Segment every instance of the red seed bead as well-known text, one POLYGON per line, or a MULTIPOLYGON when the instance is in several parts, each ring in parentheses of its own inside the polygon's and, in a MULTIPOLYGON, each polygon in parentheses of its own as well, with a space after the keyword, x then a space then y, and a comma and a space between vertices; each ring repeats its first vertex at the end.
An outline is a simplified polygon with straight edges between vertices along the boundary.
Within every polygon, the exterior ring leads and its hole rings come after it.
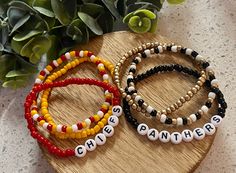
POLYGON ((101 63, 101 62, 102 61, 98 60, 94 63, 97 65, 101 63))
POLYGON ((62 61, 66 61, 67 59, 65 55, 63 55, 60 57, 62 61))
POLYGON ((89 119, 90 119, 92 123, 96 121, 95 120, 93 116, 89 117, 89 119))
POLYGON ((46 73, 43 69, 41 72, 40 70, 40 75, 45 76, 46 73))
POLYGON ((66 156, 74 156, 75 155, 75 151, 71 149, 66 149, 65 152, 66 156))
POLYGON ((107 111, 107 109, 101 108, 100 110, 104 113, 108 112, 107 111))
POLYGON ((102 76, 105 74, 107 74, 106 71, 101 71, 98 73, 102 76))
POLYGON ((80 131, 83 127, 82 123, 80 122, 79 123, 78 121, 77 126, 80 131))
POLYGON ((65 132, 66 134, 66 130, 67 126, 65 125, 64 125, 62 127, 62 132, 65 132))
POLYGON ((43 116, 39 116, 37 119, 38 122, 42 121, 40 120, 45 120, 43 116))
POLYGON ((79 57, 79 51, 75 51, 75 56, 78 57, 79 57))
POLYGON ((52 61, 49 65, 54 69, 56 68, 56 67, 52 61))
POLYGON ((89 51, 87 54, 88 57, 90 57, 94 54, 93 53, 89 51))
POLYGON ((49 131, 52 131, 52 126, 53 125, 49 124, 48 123, 47 128, 49 131))

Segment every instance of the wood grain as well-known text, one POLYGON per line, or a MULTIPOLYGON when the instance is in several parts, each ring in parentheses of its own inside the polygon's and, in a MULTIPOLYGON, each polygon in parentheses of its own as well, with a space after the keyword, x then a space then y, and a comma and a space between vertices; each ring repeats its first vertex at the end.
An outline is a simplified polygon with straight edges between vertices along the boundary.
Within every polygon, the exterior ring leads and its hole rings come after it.
MULTIPOLYGON (((94 152, 87 153, 85 157, 81 159, 74 157, 61 159, 53 156, 43 151, 50 164, 58 172, 74 173, 75 172, 103 173, 110 172, 142 172, 157 173, 170 172, 172 173, 179 172, 183 173, 188 172, 193 172, 200 163, 207 153, 214 139, 214 136, 208 137, 201 141, 194 141, 190 143, 182 143, 178 145, 169 144, 163 144, 159 142, 151 142, 144 136, 139 136, 136 131, 127 123, 124 117, 121 117, 119 126, 115 128, 115 135, 107 140, 106 144, 97 148, 94 152)), ((104 99, 102 89, 97 87, 85 87, 74 85, 64 88, 57 88, 53 89, 52 94, 49 100, 50 104, 49 109, 50 112, 58 123, 64 123, 72 124, 89 116, 96 112, 104 99)), ((154 75, 137 84, 138 91, 149 103, 159 109, 164 108, 170 104, 175 102, 179 97, 185 94, 191 87, 195 85, 196 80, 192 77, 174 72, 173 73, 154 75)), ((154 34, 137 34, 126 32, 116 32, 107 34, 103 36, 92 39, 89 44, 79 46, 78 49, 89 50, 103 58, 109 60, 115 64, 125 52, 146 42, 158 41, 163 42, 168 42, 168 39, 154 34)), ((165 54, 154 56, 142 61, 138 68, 138 74, 156 65, 174 63, 180 63, 192 67, 194 65, 186 57, 178 54, 165 54)), ((197 111, 207 98, 207 89, 204 88, 189 102, 175 112, 173 116, 182 115, 189 115, 193 112, 197 111)), ((94 64, 85 63, 80 65, 75 69, 70 72, 68 76, 99 78, 94 64)), ((149 125, 159 130, 166 129, 170 131, 180 131, 184 128, 176 128, 163 126, 159 123, 146 118, 136 112, 132 111, 139 121, 145 122, 149 125)), ((71 147, 73 148, 79 144, 83 144, 85 140, 58 140, 51 136, 50 138, 58 145, 62 147, 71 147)), ((192 129, 196 127, 201 127, 205 122, 209 120, 210 115, 206 115, 201 120, 187 128, 192 129)))

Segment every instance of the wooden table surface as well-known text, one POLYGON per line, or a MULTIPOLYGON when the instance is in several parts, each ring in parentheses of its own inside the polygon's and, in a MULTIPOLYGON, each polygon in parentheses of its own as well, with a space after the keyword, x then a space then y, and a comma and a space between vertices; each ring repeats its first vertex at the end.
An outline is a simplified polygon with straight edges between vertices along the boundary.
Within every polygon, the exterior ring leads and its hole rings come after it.
MULTIPOLYGON (((169 172, 173 173, 178 172, 182 173, 189 172, 193 172, 208 152, 214 139, 214 136, 207 136, 204 140, 200 141, 193 140, 191 143, 183 143, 176 145, 170 143, 164 144, 158 141, 152 142, 145 137, 137 134, 136 130, 131 127, 122 115, 118 128, 116 126, 114 136, 108 139, 105 145, 97 147, 95 151, 89 153, 83 158, 72 157, 68 158, 59 158, 49 154, 45 151, 43 151, 49 162, 56 171, 69 173, 76 172, 85 173, 128 172, 140 172, 157 173, 169 172)), ((50 105, 48 109, 58 123, 72 124, 89 116, 96 113, 104 99, 102 89, 98 87, 89 86, 85 87, 76 85, 72 85, 65 88, 57 88, 53 89, 52 94, 49 100, 50 105)), ((154 75, 137 84, 138 91, 149 103, 159 109, 164 108, 174 102, 181 96, 185 95, 189 88, 195 85, 196 79, 190 76, 175 72, 171 73, 154 75)), ((167 39, 155 34, 136 34, 128 32, 114 32, 92 39, 88 44, 77 47, 78 49, 89 50, 102 58, 109 60, 115 64, 125 52, 143 43, 156 41, 163 42, 171 42, 167 39)), ((162 64, 178 63, 193 67, 193 63, 183 55, 171 54, 156 55, 144 60, 138 66, 138 73, 143 72, 151 67, 162 64)), ((173 114, 173 116, 184 115, 189 115, 198 110, 207 98, 208 89, 204 88, 197 93, 191 100, 173 114)), ((72 70, 66 77, 91 77, 99 79, 95 65, 90 63, 85 63, 72 70)), ((139 113, 133 111, 134 116, 140 121, 160 130, 165 129, 171 131, 182 131, 184 128, 176 128, 164 126, 157 122, 146 118, 139 113)), ((50 138, 58 145, 62 147, 70 147, 74 148, 79 144, 83 144, 85 140, 59 140, 50 135, 50 138)), ((196 127, 201 127, 204 123, 208 121, 213 112, 210 110, 210 114, 205 116, 200 120, 187 128, 192 130, 196 127)), ((125 81, 125 77, 123 77, 123 85, 125 81)), ((125 71, 128 68, 124 67, 125 71)))

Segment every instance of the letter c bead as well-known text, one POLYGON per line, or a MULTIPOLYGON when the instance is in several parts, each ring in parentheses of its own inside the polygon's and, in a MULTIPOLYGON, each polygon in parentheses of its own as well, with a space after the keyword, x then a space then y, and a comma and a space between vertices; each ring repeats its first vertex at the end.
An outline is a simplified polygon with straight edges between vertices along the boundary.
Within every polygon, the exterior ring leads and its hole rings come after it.
POLYGON ((87 151, 86 150, 85 146, 83 145, 78 145, 75 149, 75 155, 78 157, 84 157, 85 156, 87 151))

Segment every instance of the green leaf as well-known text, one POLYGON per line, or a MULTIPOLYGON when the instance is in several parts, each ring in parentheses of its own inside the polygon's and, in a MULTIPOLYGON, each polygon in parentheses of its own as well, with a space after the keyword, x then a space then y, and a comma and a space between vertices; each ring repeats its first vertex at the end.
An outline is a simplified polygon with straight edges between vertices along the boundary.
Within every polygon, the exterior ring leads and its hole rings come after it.
POLYGON ((116 6, 115 8, 114 0, 101 0, 111 13, 116 19, 119 19, 121 17, 117 11, 116 6))
POLYGON ((148 7, 148 5, 154 6, 152 5, 154 5, 156 9, 156 10, 160 11, 161 7, 162 9, 162 3, 163 5, 162 1, 158 0, 138 0, 137 5, 139 2, 143 4, 146 3, 148 7))
POLYGON ((158 22, 158 18, 157 18, 151 21, 151 27, 149 31, 149 32, 154 33, 155 33, 157 28, 158 22))
POLYGON ((19 34, 16 34, 13 38, 13 40, 18 41, 18 42, 26 40, 34 36, 38 35, 42 33, 42 31, 34 30, 30 30, 32 31, 26 31, 19 34))
POLYGON ((17 22, 24 17, 24 16, 28 13, 23 10, 17 7, 9 7, 7 11, 7 15, 8 21, 11 27, 14 27, 17 22))
POLYGON ((132 30, 137 33, 144 33, 149 31, 151 27, 151 20, 149 18, 145 17, 141 18, 138 16, 134 16, 130 18, 128 25, 130 28, 132 30))
POLYGON ((166 1, 170 4, 174 4, 175 5, 183 3, 185 0, 168 0, 166 1))
POLYGON ((126 5, 126 0, 118 0, 117 3, 117 9, 120 15, 123 16, 125 15, 126 5))
POLYGON ((31 15, 27 14, 23 17, 15 24, 10 33, 10 35, 14 32, 29 20, 30 16, 31 15))
POLYGON ((55 17, 55 16, 52 10, 51 6, 51 2, 48 0, 34 0, 32 5, 35 10, 36 10, 40 13, 48 17, 55 17))
POLYGON ((21 9, 25 11, 30 12, 34 14, 35 14, 38 12, 31 7, 31 6, 26 3, 22 1, 11 1, 9 4, 9 6, 15 7, 21 9))
POLYGON ((108 12, 103 13, 102 16, 101 14, 97 20, 98 23, 101 27, 104 33, 106 33, 111 32, 113 28, 114 22, 113 16, 108 12))
POLYGON ((68 36, 69 36, 74 40, 81 41, 82 39, 83 34, 81 30, 80 31, 80 27, 81 27, 85 24, 82 22, 83 21, 79 19, 79 18, 74 20, 73 20, 71 24, 67 27, 66 32, 68 36))
POLYGON ((85 13, 82 12, 78 12, 78 15, 80 18, 85 24, 86 25, 87 25, 90 30, 97 35, 102 35, 103 33, 103 32, 101 28, 98 24, 96 20, 90 16, 85 13))
POLYGON ((1 66, 0 71, 0 80, 4 80, 5 76, 8 72, 9 71, 14 68, 14 66, 16 62, 16 57, 13 56, 9 54, 3 54, 5 55, 1 55, 0 58, 0 62, 1 66))
POLYGON ((7 87, 14 89, 20 88, 26 86, 27 82, 28 82, 28 78, 18 77, 19 78, 15 78, 9 79, 2 84, 2 86, 6 88, 7 87))
POLYGON ((22 48, 29 40, 25 40, 20 42, 16 41, 13 39, 11 41, 11 46, 14 51, 19 54, 20 54, 20 52, 22 48))
POLYGON ((96 17, 100 14, 104 12, 104 7, 100 5, 93 3, 84 3, 83 5, 79 6, 79 11, 82 12, 86 13, 86 14, 90 15, 90 16, 95 18, 96 17))
POLYGON ((7 23, 6 23, 2 21, 1 20, 0 18, 0 25, 1 23, 0 28, 0 43, 3 45, 5 45, 8 39, 8 28, 7 23))
POLYGON ((53 10, 55 14, 55 15, 60 22, 60 23, 64 25, 68 25, 70 23, 73 18, 75 14, 76 8, 76 0, 51 0, 51 5, 53 10))
POLYGON ((22 70, 12 70, 8 72, 5 77, 9 78, 13 77, 22 76, 29 76, 31 73, 26 72, 22 70))
POLYGON ((143 16, 149 17, 147 18, 154 20, 152 19, 156 19, 156 17, 155 13, 154 13, 149 10, 143 9, 141 9, 136 11, 132 14, 135 15, 137 15, 141 17, 145 17, 143 16))

